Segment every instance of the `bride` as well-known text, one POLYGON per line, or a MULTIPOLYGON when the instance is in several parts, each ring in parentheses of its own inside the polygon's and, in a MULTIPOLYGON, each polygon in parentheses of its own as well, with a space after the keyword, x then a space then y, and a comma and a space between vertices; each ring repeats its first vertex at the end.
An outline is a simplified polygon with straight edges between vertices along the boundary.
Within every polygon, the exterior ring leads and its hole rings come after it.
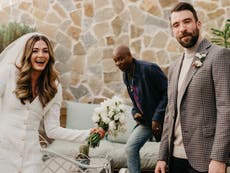
POLYGON ((48 38, 45 35, 37 33, 30 33, 21 37, 9 45, 0 55, 0 96, 1 104, 0 115, 1 119, 0 124, 0 168, 1 172, 18 173, 40 173, 42 165, 38 132, 39 125, 42 118, 44 117, 44 124, 47 135, 51 138, 66 140, 74 142, 84 141, 88 137, 90 133, 99 133, 102 139, 105 133, 102 129, 96 128, 87 130, 67 129, 60 127, 59 118, 62 99, 62 88, 58 78, 57 72, 54 67, 55 59, 53 49, 48 38))

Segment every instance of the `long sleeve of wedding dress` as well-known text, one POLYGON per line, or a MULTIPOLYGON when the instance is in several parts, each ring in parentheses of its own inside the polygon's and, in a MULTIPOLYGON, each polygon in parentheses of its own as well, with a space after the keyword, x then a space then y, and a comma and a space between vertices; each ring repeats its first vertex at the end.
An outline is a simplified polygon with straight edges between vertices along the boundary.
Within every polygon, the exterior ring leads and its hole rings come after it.
POLYGON ((60 139, 75 142, 82 142, 89 136, 90 130, 85 130, 69 129, 61 127, 60 126, 60 110, 62 98, 62 89, 60 84, 59 84, 57 93, 53 100, 52 100, 50 105, 47 105, 47 113, 45 109, 45 113, 46 112, 44 116, 44 124, 46 132, 48 137, 56 139, 60 139))

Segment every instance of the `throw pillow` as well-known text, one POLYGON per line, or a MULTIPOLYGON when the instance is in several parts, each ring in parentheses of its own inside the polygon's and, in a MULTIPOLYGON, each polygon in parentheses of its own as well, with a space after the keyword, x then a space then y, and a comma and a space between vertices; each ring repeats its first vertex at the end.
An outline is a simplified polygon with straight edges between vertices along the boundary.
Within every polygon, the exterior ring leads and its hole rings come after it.
POLYGON ((92 104, 82 103, 72 101, 68 101, 66 102, 67 112, 66 128, 77 129, 82 130, 89 129, 95 126, 93 123, 92 118, 93 110, 100 105, 96 104, 92 104))

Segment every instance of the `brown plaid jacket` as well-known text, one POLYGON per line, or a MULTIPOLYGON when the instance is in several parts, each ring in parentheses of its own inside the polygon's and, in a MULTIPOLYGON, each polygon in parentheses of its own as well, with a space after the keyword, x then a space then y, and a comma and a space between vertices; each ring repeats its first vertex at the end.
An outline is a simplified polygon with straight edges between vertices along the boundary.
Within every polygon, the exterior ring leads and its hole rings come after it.
MULTIPOLYGON (((180 117, 183 141, 187 157, 189 162, 193 168, 201 172, 207 171, 209 163, 211 159, 221 161, 226 163, 230 163, 230 49, 222 48, 211 43, 204 39, 200 44, 196 52, 205 53, 206 55, 201 67, 191 66, 181 89, 181 95, 178 96, 178 100, 180 104, 180 117)), ((164 128, 159 155, 159 160, 170 161, 170 157, 172 154, 173 133, 174 125, 177 113, 177 87, 181 64, 183 57, 182 57, 170 67, 169 73, 168 100, 164 124, 164 128)), ((195 56, 193 62, 198 59, 195 56)))

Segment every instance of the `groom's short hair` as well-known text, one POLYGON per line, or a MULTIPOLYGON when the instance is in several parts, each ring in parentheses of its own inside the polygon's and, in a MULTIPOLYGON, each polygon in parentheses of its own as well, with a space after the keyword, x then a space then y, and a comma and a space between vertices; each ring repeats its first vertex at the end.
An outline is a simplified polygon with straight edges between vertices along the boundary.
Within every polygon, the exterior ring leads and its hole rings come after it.
POLYGON ((186 10, 191 11, 196 21, 198 21, 198 18, 197 13, 193 6, 189 3, 185 2, 179 2, 171 11, 171 13, 175 12, 182 11, 186 10))

